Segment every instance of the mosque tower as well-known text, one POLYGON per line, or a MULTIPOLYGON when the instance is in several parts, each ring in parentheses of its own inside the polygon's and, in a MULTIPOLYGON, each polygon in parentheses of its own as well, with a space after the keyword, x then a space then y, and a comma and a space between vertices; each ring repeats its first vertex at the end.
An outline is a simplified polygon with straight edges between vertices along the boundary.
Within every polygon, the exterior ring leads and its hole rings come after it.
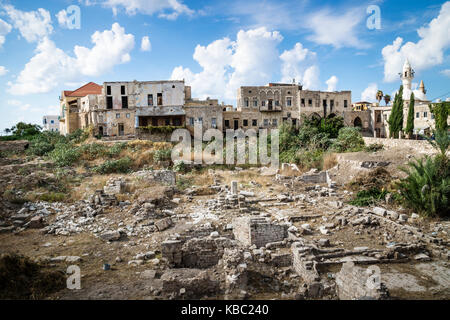
POLYGON ((403 70, 400 77, 401 78, 404 89, 406 89, 411 90, 412 86, 412 81, 414 78, 414 74, 415 72, 412 68, 407 58, 404 64, 403 69, 403 70))

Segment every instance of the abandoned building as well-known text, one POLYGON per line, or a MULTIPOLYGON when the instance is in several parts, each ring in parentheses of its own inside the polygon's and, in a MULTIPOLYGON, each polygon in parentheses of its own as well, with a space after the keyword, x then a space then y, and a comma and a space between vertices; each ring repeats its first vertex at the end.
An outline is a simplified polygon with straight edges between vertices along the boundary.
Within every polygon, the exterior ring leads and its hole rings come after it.
MULTIPOLYGON (((376 137, 389 137, 388 120, 393 105, 382 106, 363 101, 352 104, 352 91, 318 91, 304 90, 302 85, 294 83, 270 83, 265 86, 242 86, 237 91, 237 108, 209 98, 202 100, 192 98, 190 86, 186 86, 184 80, 168 80, 164 81, 148 81, 106 82, 101 86, 91 82, 74 91, 63 91, 60 101, 59 129, 62 134, 68 134, 87 127, 92 127, 96 136, 147 139, 158 141, 170 141, 171 133, 175 128, 186 128, 193 134, 195 125, 201 124, 203 130, 216 129, 223 131, 229 129, 267 129, 276 128, 285 123, 298 126, 304 118, 324 119, 338 116, 343 117, 345 126, 361 128, 364 135, 376 137)), ((429 110, 430 101, 426 97, 426 90, 422 80, 418 90, 412 90, 412 81, 414 77, 414 71, 407 60, 400 75, 404 89, 404 115, 405 127, 411 93, 415 93, 415 133, 424 133, 434 127, 434 117, 429 110)))

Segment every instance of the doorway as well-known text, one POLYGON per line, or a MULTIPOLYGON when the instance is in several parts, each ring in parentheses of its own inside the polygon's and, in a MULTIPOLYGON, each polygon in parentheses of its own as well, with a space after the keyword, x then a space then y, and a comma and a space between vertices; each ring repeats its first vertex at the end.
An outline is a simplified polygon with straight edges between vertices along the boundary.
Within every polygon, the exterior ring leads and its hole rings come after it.
POLYGON ((123 136, 124 134, 124 125, 122 124, 118 124, 118 134, 119 136, 123 136))

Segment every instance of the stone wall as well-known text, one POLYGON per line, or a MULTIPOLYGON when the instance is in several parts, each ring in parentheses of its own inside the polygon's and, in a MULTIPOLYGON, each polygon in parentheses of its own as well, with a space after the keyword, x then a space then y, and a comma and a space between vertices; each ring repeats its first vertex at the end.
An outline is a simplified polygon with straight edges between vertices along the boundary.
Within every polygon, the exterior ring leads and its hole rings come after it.
POLYGON ((286 226, 269 222, 267 219, 263 218, 241 217, 233 220, 233 231, 236 239, 245 245, 249 246, 254 245, 259 248, 264 246, 268 243, 281 241, 287 237, 287 230, 286 226))
POLYGON ((420 140, 398 139, 372 138, 368 137, 364 137, 364 142, 365 140, 366 145, 377 143, 377 144, 381 144, 386 148, 401 147, 405 147, 410 148, 418 153, 427 154, 431 154, 435 152, 433 148, 428 141, 424 140, 420 140))
POLYGON ((371 275, 368 269, 355 266, 353 262, 348 262, 343 265, 341 271, 336 276, 337 293, 340 300, 368 299, 384 299, 388 297, 389 293, 383 283, 379 282, 376 283, 372 282, 368 283, 368 279, 371 275))

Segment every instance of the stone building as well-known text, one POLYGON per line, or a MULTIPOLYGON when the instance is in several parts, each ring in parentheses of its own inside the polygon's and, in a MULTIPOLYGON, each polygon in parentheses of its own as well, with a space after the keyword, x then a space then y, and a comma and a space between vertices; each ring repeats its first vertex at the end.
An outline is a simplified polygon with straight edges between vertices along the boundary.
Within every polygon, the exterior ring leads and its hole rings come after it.
MULTIPOLYGON (((319 119, 327 117, 344 116, 345 112, 351 111, 351 91, 327 92, 303 90, 302 86, 295 84, 271 83, 265 86, 240 87, 238 90, 237 105, 236 109, 226 109, 223 114, 224 122, 224 129, 275 128, 286 122, 295 126, 299 125, 303 116, 310 118, 314 117, 319 119)), ((348 124, 353 125, 354 120, 351 116, 348 124)))
POLYGON ((62 134, 68 134, 87 127, 92 127, 94 135, 113 137, 135 137, 162 141, 170 139, 170 132, 162 129, 167 128, 185 127, 193 132, 194 123, 201 122, 204 130, 211 128, 222 130, 223 122, 222 114, 223 104, 219 105, 218 100, 212 99, 200 100, 191 98, 191 88, 185 85, 184 81, 171 80, 169 81, 157 81, 105 82, 102 86, 90 83, 74 91, 64 91, 61 98, 61 116, 60 125, 62 134))
MULTIPOLYGON (((90 82, 85 85, 73 91, 63 91, 60 97, 60 107, 59 130, 64 135, 72 133, 78 129, 83 128, 80 119, 81 100, 86 97, 90 95, 100 95, 102 92, 102 87, 96 83, 90 82)), ((82 120, 86 120, 85 116, 82 120)), ((87 120, 89 122, 89 116, 87 120)))
POLYGON ((47 116, 43 116, 43 129, 44 131, 59 132, 59 116, 55 115, 45 115, 47 116))

